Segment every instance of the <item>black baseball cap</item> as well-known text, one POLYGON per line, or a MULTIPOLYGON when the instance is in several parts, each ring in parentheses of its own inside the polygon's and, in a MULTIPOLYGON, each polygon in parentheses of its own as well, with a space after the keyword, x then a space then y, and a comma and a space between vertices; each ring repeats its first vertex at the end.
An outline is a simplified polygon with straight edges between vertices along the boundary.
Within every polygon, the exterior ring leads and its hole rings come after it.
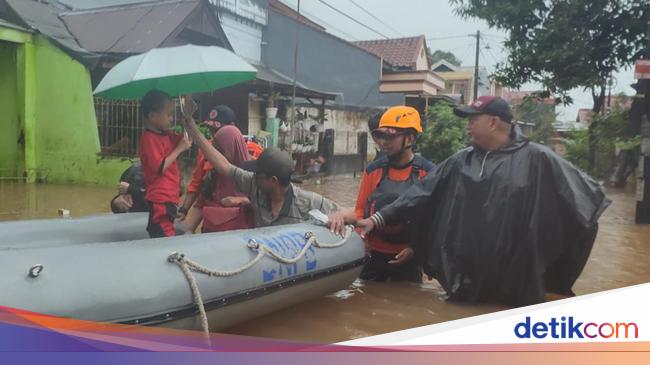
POLYGON ((225 105, 219 105, 210 111, 209 115, 209 119, 219 121, 222 125, 228 124, 232 124, 236 123, 236 116, 233 110, 229 106, 225 105))
POLYGON ((269 176, 274 176, 280 179, 290 179, 294 169, 294 163, 290 155, 286 152, 274 147, 269 147, 261 153, 257 160, 251 160, 247 161, 243 164, 242 168, 248 171, 269 176))
POLYGON ((507 123, 511 123, 513 119, 512 111, 508 103, 503 98, 492 96, 481 96, 471 104, 467 106, 459 106, 454 108, 454 114, 461 117, 468 117, 481 114, 486 114, 499 117, 503 121, 507 123))

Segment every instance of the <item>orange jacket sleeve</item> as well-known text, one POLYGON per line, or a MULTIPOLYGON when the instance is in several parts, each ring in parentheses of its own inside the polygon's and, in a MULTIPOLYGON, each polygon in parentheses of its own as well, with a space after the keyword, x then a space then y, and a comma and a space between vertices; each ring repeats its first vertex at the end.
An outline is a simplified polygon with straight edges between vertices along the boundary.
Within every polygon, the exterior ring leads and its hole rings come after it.
POLYGON ((355 207, 355 214, 357 219, 363 219, 365 214, 366 207, 368 199, 373 192, 377 184, 377 171, 380 175, 382 170, 377 170, 370 173, 364 172, 360 183, 359 190, 355 207))

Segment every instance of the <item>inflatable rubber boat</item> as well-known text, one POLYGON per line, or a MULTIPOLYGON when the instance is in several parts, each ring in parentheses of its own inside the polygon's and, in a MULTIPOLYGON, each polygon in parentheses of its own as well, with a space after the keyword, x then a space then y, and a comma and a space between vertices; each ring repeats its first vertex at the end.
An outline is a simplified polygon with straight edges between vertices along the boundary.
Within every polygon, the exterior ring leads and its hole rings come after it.
POLYGON ((360 237, 349 229, 343 238, 333 234, 325 227, 312 224, 301 224, 217 233, 178 236, 169 238, 149 239, 146 231, 147 213, 132 213, 72 219, 55 219, 0 222, 0 305, 53 315, 94 321, 129 324, 156 325, 186 329, 203 329, 218 330, 311 299, 345 288, 358 277, 365 259, 364 245, 360 237))

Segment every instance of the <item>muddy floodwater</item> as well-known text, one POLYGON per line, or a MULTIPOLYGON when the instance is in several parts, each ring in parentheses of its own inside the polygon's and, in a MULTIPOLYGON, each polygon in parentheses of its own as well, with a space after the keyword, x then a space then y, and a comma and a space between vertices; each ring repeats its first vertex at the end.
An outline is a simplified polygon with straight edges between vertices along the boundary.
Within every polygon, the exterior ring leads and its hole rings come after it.
MULTIPOLYGON (((313 301, 300 304, 224 331, 233 334, 319 342, 336 342, 446 321, 506 309, 496 305, 460 305, 444 301, 444 293, 436 281, 430 281, 420 285, 400 283, 367 283, 355 282, 350 288, 313 301)), ((581 295, 643 283, 650 282, 650 225, 634 225, 635 196, 634 186, 621 190, 608 190, 607 195, 613 202, 601 218, 598 236, 589 260, 581 276, 573 288, 577 295, 581 295)), ((115 189, 92 187, 55 185, 32 185, 19 183, 1 182, 0 187, 0 220, 30 219, 56 217, 58 208, 68 209, 73 217, 109 212, 109 201, 115 194, 115 189)), ((303 188, 319 192, 345 206, 353 206, 359 181, 351 177, 324 178, 318 185, 315 180, 303 184, 303 188)))

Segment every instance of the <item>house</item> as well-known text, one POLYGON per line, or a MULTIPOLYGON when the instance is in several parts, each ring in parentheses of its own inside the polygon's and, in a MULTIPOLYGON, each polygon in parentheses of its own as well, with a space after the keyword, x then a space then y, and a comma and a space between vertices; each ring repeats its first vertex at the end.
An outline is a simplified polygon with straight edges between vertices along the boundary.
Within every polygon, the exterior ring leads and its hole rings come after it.
POLYGON ((441 99, 439 94, 445 87, 445 82, 439 75, 431 71, 428 55, 428 49, 424 35, 410 37, 352 42, 356 45, 381 58, 383 65, 380 80, 380 93, 400 93, 404 95, 404 104, 415 107, 424 115, 430 102, 441 99))
MULTIPOLYGON (((129 162, 124 159, 137 156, 137 143, 142 127, 138 101, 108 101, 92 97, 92 91, 109 69, 124 58, 159 47, 187 44, 213 45, 233 49, 226 32, 237 33, 238 21, 251 23, 250 19, 265 22, 266 7, 261 15, 241 6, 244 2, 195 0, 138 1, 128 0, 52 0, 46 3, 32 0, 0 0, 0 13, 11 33, 30 33, 14 39, 34 39, 26 47, 16 46, 2 55, 5 66, 19 70, 21 50, 34 43, 51 53, 39 52, 37 91, 49 96, 37 98, 35 123, 39 129, 26 128, 18 111, 0 125, 7 124, 3 154, 2 171, 7 176, 22 176, 24 170, 29 172, 28 181, 39 179, 54 182, 93 183, 112 185, 129 162), (18 60, 17 65, 7 65, 13 58, 18 60), (52 105, 40 105, 50 98, 52 105), (44 66, 47 59, 52 59, 52 65, 44 66), (226 19, 227 25, 222 27, 221 18, 226 19)), ((241 87, 198 96, 204 116, 215 104, 228 104, 239 114, 241 131, 254 133, 261 129, 263 114, 255 103, 263 95, 279 92, 289 95, 293 92, 292 80, 259 65, 258 79, 241 87), (255 122, 249 130, 249 118, 255 122)), ((296 95, 314 100, 329 100, 336 96, 306 89, 299 82, 296 86, 296 95)), ((234 37, 236 46, 245 53, 251 49, 241 37, 234 37)), ((19 78, 2 83, 8 90, 14 90, 19 78)), ((13 106, 16 95, 2 99, 13 106)), ((249 60, 255 58, 255 51, 246 55, 249 60)), ((258 56, 261 44, 257 42, 258 56)), ((31 90, 24 95, 34 95, 31 90)), ((30 115, 23 109, 22 115, 30 115)), ((261 29, 258 37, 261 43, 261 29)))
MULTIPOLYGON (((469 104, 475 99, 474 92, 475 67, 471 66, 467 67, 457 66, 445 60, 441 60, 432 65, 431 69, 445 81, 445 88, 442 93, 450 96, 462 104, 469 104)), ((487 95, 501 96, 503 90, 502 86, 490 79, 487 69, 484 67, 479 67, 477 97, 487 95)))
POLYGON ((58 10, 50 5, 30 0, 0 0, 0 108, 0 127, 3 131, 0 135, 0 177, 21 179, 29 182, 42 181, 61 183, 102 183, 113 186, 120 174, 129 163, 117 160, 104 160, 97 156, 100 146, 93 106, 91 80, 89 68, 95 61, 95 56, 76 42, 57 15, 58 10))
POLYGON ((585 126, 589 124, 591 116, 592 110, 591 108, 580 108, 578 111, 577 117, 576 118, 576 122, 577 124, 585 126))

